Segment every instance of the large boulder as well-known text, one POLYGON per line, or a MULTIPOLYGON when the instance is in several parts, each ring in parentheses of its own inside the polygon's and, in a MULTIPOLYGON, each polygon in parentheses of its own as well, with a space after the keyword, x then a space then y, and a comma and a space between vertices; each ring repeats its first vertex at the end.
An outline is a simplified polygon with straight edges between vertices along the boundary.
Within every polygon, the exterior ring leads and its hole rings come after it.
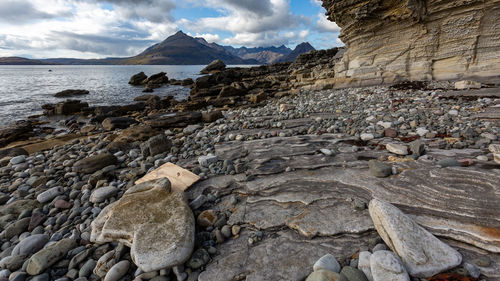
POLYGON ((44 114, 49 115, 70 115, 78 113, 89 107, 88 103, 79 101, 80 100, 66 100, 66 101, 58 103, 54 105, 44 105, 43 107, 45 110, 44 114))
POLYGON ((129 83, 129 84, 134 85, 142 85, 144 81, 148 78, 146 74, 144 72, 140 72, 140 73, 134 75, 130 78, 129 83))
POLYGON ((168 83, 169 81, 168 77, 167 77, 165 72, 159 72, 161 73, 154 74, 149 77, 145 82, 145 83, 147 86, 147 87, 152 89, 161 87, 164 84, 168 83))
POLYGON ((3 129, 0 129, 0 147, 8 144, 15 141, 26 139, 32 135, 33 127, 30 121, 18 121, 13 124, 3 129))
POLYGON ((90 94, 88 90, 76 89, 69 89, 57 93, 56 92, 55 97, 67 97, 84 95, 90 94))
POLYGON ((160 134, 153 137, 152 137, 147 141, 142 144, 141 145, 141 151, 143 155, 143 157, 154 156, 161 153, 170 151, 171 147, 172 147, 172 143, 168 138, 168 137, 163 134, 160 134))
POLYGON ((374 198, 369 204, 369 212, 375 227, 382 238, 389 247, 400 257, 402 262, 410 275, 416 277, 426 278, 445 271, 460 265, 462 258, 461 254, 446 244, 442 242, 429 232, 420 226, 397 208, 389 203, 374 198))
POLYGON ((79 173, 90 174, 95 172, 103 168, 117 163, 117 158, 113 154, 107 153, 104 153, 92 156, 91 156, 78 161, 74 163, 73 167, 73 171, 79 173))
POLYGON ((24 149, 19 147, 15 147, 13 148, 9 148, 1 150, 0 151, 0 159, 4 158, 5 157, 14 157, 22 155, 29 155, 27 151, 24 149))
POLYGON ((214 60, 203 69, 199 72, 201 73, 204 74, 209 74, 209 73, 221 71, 225 69, 226 67, 225 63, 221 60, 214 60))
POLYGON ((143 272, 149 272, 171 267, 182 264, 190 257, 194 247, 195 222, 193 214, 187 203, 186 195, 181 192, 173 192, 168 178, 162 178, 133 186, 126 191, 121 199, 107 206, 92 223, 91 241, 96 243, 119 242, 123 243, 131 248, 130 253, 133 261, 143 272))

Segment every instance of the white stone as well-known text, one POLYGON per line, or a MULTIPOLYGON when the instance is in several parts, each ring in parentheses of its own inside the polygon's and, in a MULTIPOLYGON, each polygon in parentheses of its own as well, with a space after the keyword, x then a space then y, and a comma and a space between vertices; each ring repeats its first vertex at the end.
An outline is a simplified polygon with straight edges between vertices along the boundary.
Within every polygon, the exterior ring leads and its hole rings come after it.
POLYGON ((16 156, 10 159, 10 164, 15 165, 25 162, 26 158, 26 156, 24 155, 18 155, 20 156, 16 156))
POLYGON ((361 140, 366 141, 372 140, 374 139, 374 135, 369 133, 364 133, 360 135, 361 140))
POLYGON ((481 88, 481 83, 479 82, 468 80, 461 80, 463 81, 459 81, 455 82, 455 89, 459 90, 466 89, 477 89, 481 88))
POLYGON ((401 259, 410 276, 426 278, 458 266, 462 260, 462 256, 455 250, 446 244, 442 242, 407 216, 394 206, 382 200, 374 199, 369 203, 369 212, 375 227, 379 234, 385 242, 401 259))
POLYGON ((210 154, 209 154, 205 156, 201 156, 198 158, 198 162, 201 166, 205 167, 209 167, 211 163, 212 164, 215 163, 218 161, 218 157, 214 155, 210 154))
POLYGON ((388 122, 380 121, 376 123, 378 124, 376 125, 378 125, 386 129, 391 127, 392 126, 392 122, 388 122))
POLYGON ((483 133, 482 132, 481 137, 494 141, 498 138, 497 137, 495 134, 487 133, 483 133))
POLYGON ((316 262, 313 266, 313 270, 316 271, 323 270, 327 270, 333 272, 339 273, 341 268, 340 265, 334 256, 330 254, 326 254, 317 261, 316 262))
POLYGON ((63 191, 64 191, 62 186, 58 186, 51 188, 41 193, 37 196, 37 201, 39 201, 41 203, 45 203, 51 200, 57 196, 63 193, 63 191))
POLYGON ((93 203, 98 203, 102 202, 111 197, 117 194, 119 190, 117 187, 113 186, 105 186, 107 187, 102 187, 94 190, 91 195, 89 200, 93 203))
POLYGON ((116 281, 126 274, 128 270, 130 265, 129 261, 125 260, 124 260, 115 264, 107 273, 104 279, 104 281, 116 281))
POLYGON ((408 274, 405 269, 399 258, 391 251, 382 250, 376 252, 371 255, 370 260, 370 266, 374 281, 410 281, 408 274))
POLYGON ((458 115, 458 111, 456 110, 449 110, 448 113, 449 115, 456 116, 458 115))
POLYGON ((390 152, 399 155, 407 155, 408 153, 408 147, 404 145, 396 144, 392 144, 390 143, 386 145, 386 149, 390 152))
POLYGON ((325 155, 328 156, 330 156, 334 153, 329 149, 324 148, 320 149, 320 152, 325 155))
POLYGON ((363 251, 359 253, 358 268, 359 270, 363 271, 363 272, 369 281, 373 281, 373 277, 371 272, 370 263, 371 253, 367 251, 363 251))
POLYGON ((424 127, 419 127, 421 128, 417 128, 416 133, 420 136, 422 137, 426 135, 429 131, 430 130, 428 130, 424 127))
POLYGON ((499 164, 500 164, 500 144, 492 144, 488 147, 490 151, 491 152, 492 152, 494 157, 494 161, 499 164))

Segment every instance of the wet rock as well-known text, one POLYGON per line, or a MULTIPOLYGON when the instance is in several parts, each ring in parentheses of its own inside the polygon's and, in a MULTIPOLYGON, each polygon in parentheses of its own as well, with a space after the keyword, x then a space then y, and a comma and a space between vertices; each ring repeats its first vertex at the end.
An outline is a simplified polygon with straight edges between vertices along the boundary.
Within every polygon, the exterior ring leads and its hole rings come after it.
POLYGON ((64 257, 68 251, 76 247, 76 241, 72 239, 63 239, 51 245, 44 248, 36 253, 30 258, 26 268, 26 272, 31 275, 37 275, 41 273, 64 257))
MULTIPOLYGON (((442 242, 426 230, 420 226, 394 206, 384 201, 373 199, 369 205, 369 213, 379 234, 387 245, 400 257, 405 267, 411 276, 422 277, 428 277, 454 267, 460 264, 462 260, 462 256, 455 250, 442 242)), ((385 251, 377 251, 374 255, 385 251)))
POLYGON ((57 93, 53 96, 58 97, 67 97, 84 95, 90 94, 88 90, 76 89, 69 89, 57 93))
POLYGON ((9 148, 0 150, 0 159, 4 158, 5 157, 14 157, 22 155, 28 156, 29 155, 27 151, 25 149, 16 147, 14 148, 9 148))
POLYGON ((75 172, 89 174, 93 173, 107 166, 113 165, 117 163, 117 158, 113 154, 107 153, 104 153, 88 157, 78 161, 73 165, 73 171, 75 172))
POLYGON ((408 274, 405 269, 399 258, 392 252, 388 251, 377 251, 371 255, 370 260, 370 266, 374 281, 385 281, 389 280, 394 281, 410 281, 408 274))
POLYGON ((226 67, 225 63, 221 60, 215 60, 213 61, 200 71, 200 73, 204 74, 208 74, 210 73, 224 70, 226 67))
POLYGON ((129 84, 134 85, 142 85, 144 80, 145 81, 148 78, 146 74, 144 72, 140 72, 140 73, 134 75, 130 78, 129 83, 129 84))
POLYGON ((92 223, 91 241, 101 243, 116 241, 123 243, 131 248, 131 257, 137 266, 146 272, 157 270, 183 263, 190 257, 194 246, 194 217, 183 192, 171 192, 170 182, 165 177, 157 180, 149 181, 129 188, 124 194, 120 200, 107 206, 92 223), (137 212, 138 208, 142 212, 137 212))

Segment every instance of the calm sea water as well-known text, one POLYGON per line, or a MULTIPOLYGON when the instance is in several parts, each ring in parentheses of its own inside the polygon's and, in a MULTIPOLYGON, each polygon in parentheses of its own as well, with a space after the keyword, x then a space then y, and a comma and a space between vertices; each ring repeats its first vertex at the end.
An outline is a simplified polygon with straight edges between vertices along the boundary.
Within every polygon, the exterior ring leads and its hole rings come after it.
MULTIPOLYGON (((168 77, 176 79, 195 78, 199 77, 199 71, 205 66, 138 66, 133 66, 0 66, 0 127, 4 127, 17 120, 25 119, 29 116, 43 113, 41 106, 47 103, 56 103, 64 100, 64 98, 55 98, 54 94, 60 91, 68 89, 84 89, 89 90, 91 94, 72 98, 88 102, 90 106, 105 105, 114 105, 132 103, 134 98, 143 94, 143 87, 132 86, 128 84, 130 77, 139 72, 144 71, 148 76, 162 71, 166 72, 168 77)), ((189 95, 189 88, 178 86, 165 86, 155 90, 154 95, 165 96, 170 95, 179 100, 184 99, 189 95)))

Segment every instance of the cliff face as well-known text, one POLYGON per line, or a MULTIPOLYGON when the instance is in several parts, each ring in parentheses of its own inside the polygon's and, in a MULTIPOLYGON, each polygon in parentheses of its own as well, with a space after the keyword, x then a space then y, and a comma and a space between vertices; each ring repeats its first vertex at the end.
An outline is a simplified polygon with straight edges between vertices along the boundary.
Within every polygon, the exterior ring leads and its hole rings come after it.
POLYGON ((338 86, 345 84, 363 85, 395 82, 405 80, 455 79, 469 77, 488 77, 500 74, 500 0, 327 0, 323 0, 323 5, 326 9, 328 18, 336 23, 342 28, 340 37, 348 49, 340 62, 335 65, 335 79, 331 82, 338 86))

